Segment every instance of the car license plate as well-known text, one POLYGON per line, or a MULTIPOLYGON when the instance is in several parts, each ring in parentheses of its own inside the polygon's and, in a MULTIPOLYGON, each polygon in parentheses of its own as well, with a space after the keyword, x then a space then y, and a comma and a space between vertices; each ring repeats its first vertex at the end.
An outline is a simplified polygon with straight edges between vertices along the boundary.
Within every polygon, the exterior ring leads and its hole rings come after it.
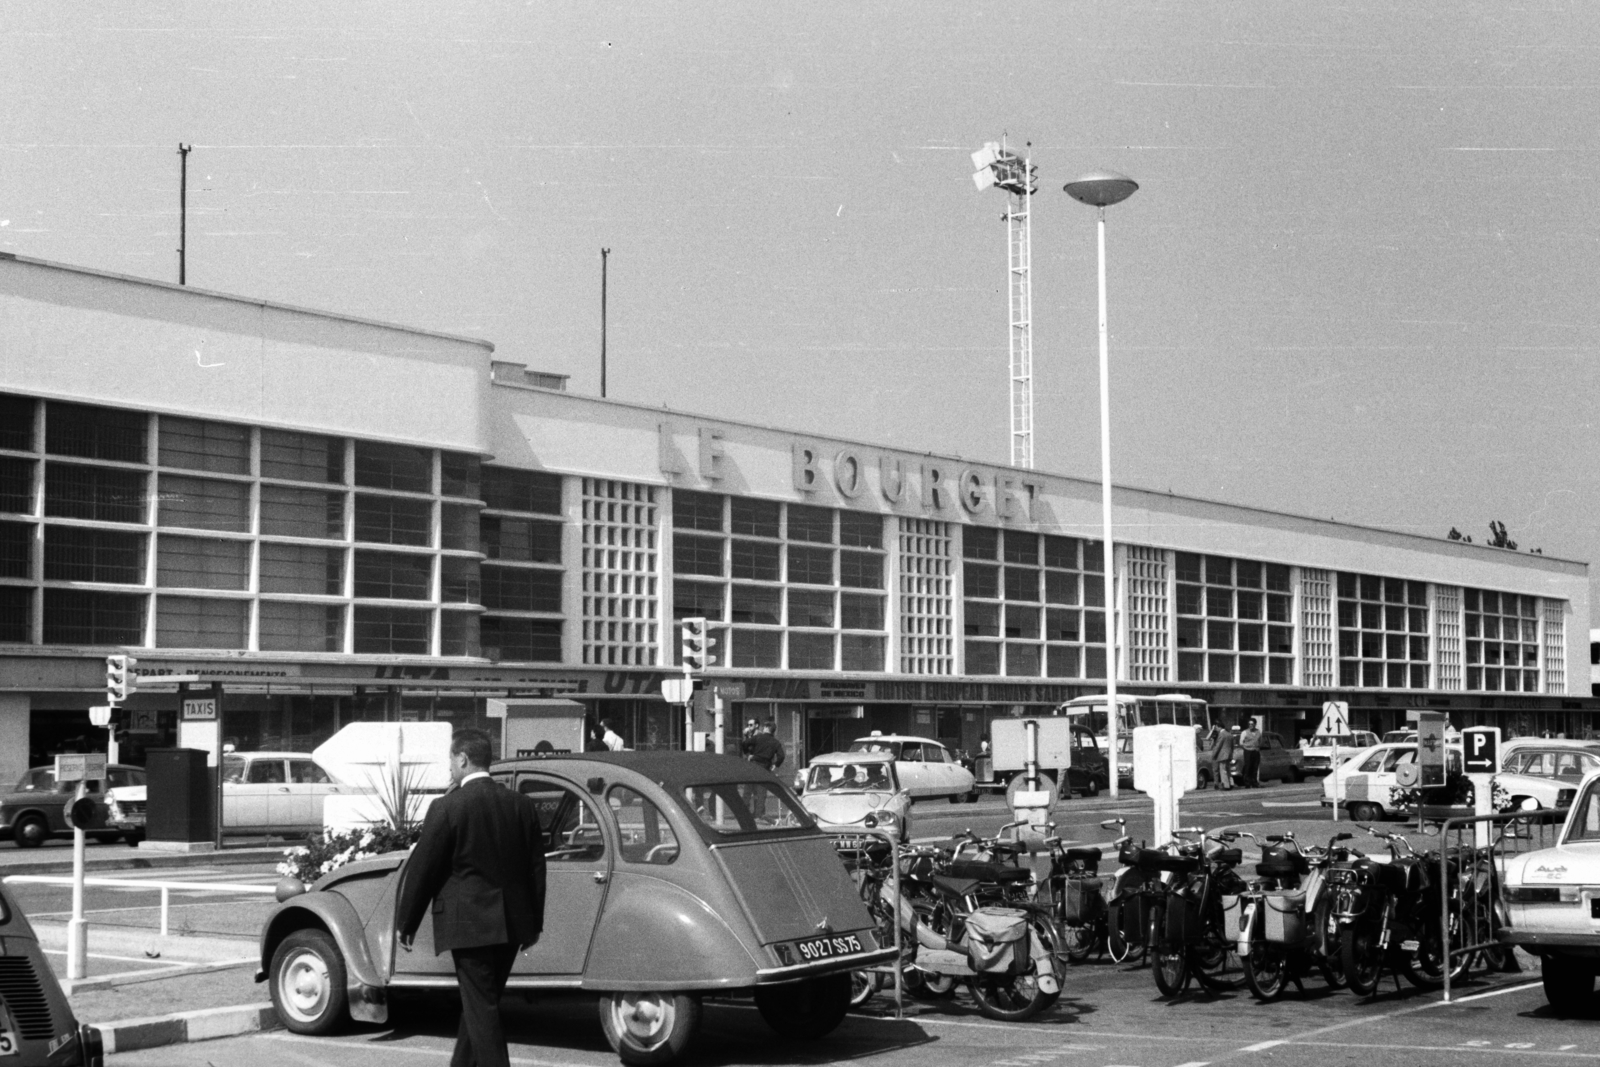
POLYGON ((795 943, 795 951, 801 962, 813 962, 863 952, 866 948, 856 934, 847 934, 809 939, 795 943))
POLYGON ((4 1002, 0 1000, 0 1056, 14 1056, 21 1053, 10 1014, 4 1002))

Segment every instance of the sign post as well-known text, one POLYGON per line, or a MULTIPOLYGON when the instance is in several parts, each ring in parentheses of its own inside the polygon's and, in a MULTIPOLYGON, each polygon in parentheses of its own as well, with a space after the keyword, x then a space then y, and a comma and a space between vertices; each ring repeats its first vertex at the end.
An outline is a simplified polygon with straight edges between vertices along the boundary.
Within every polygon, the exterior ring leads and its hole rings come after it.
MULTIPOLYGON (((1462 730, 1463 756, 1463 768, 1473 787, 1475 816, 1491 815, 1494 811, 1492 794, 1494 774, 1499 768, 1500 729, 1496 727, 1476 726, 1462 730)), ((1482 849, 1489 844, 1489 825, 1478 821, 1475 825, 1475 846, 1482 849)))
POLYGON ((93 817, 94 805, 87 797, 87 781, 104 780, 106 775, 106 757, 102 754, 68 754, 56 756, 55 777, 56 783, 77 782, 78 786, 68 812, 74 839, 72 897, 72 914, 68 924, 68 983, 87 978, 87 945, 88 925, 83 913, 85 869, 86 825, 93 817))
POLYGON ((1338 737, 1351 733, 1348 718, 1348 701, 1326 701, 1323 706, 1323 717, 1315 732, 1316 736, 1330 736, 1334 739, 1330 759, 1330 774, 1332 778, 1333 803, 1332 808, 1332 821, 1339 822, 1339 770, 1340 758, 1338 737))

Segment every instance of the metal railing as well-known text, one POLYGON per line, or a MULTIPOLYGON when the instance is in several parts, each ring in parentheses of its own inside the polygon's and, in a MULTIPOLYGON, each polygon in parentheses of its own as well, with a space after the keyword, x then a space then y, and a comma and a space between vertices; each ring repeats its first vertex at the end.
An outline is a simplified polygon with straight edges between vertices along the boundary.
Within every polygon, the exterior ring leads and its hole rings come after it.
MULTIPOLYGON (((169 928, 170 896, 172 891, 194 891, 273 896, 276 891, 276 886, 239 883, 171 881, 97 877, 88 877, 83 880, 84 886, 129 888, 160 891, 160 936, 168 936, 169 928)), ((3 879, 9 884, 34 884, 72 886, 75 880, 70 876, 50 875, 14 875, 3 879)))
POLYGON ((1467 959, 1463 977, 1477 962, 1492 970, 1504 965, 1512 949, 1496 940, 1504 921, 1501 887, 1506 858, 1555 846, 1568 810, 1542 808, 1529 811, 1445 819, 1440 828, 1438 883, 1441 887, 1441 927, 1445 1002, 1451 1000, 1453 963, 1459 956, 1467 959))

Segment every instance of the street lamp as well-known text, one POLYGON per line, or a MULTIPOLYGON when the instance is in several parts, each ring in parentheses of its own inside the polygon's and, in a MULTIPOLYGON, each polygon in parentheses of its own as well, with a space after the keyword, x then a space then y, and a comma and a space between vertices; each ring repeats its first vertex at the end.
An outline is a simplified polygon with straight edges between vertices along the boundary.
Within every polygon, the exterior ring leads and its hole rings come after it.
POLYGON ((1074 199, 1098 209, 1098 303, 1101 455, 1106 666, 1108 772, 1110 795, 1115 798, 1119 794, 1118 771, 1118 708, 1116 682, 1116 624, 1112 522, 1112 488, 1110 464, 1110 427, 1109 368, 1105 252, 1105 208, 1127 199, 1138 189, 1137 183, 1123 175, 1108 171, 1095 171, 1066 184, 1063 190, 1074 199))

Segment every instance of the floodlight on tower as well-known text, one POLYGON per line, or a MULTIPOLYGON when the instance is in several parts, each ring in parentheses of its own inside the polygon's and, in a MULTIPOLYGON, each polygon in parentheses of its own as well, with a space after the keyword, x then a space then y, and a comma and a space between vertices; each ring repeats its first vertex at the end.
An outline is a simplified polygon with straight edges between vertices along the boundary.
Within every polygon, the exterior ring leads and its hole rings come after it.
POLYGON ((1010 417, 1011 464, 1017 468, 1031 469, 1034 465, 1031 312, 1031 199, 1035 169, 1030 165, 1028 157, 1010 150, 1003 141, 989 142, 971 156, 976 172, 971 176, 979 191, 995 186, 1009 194, 1005 219, 1007 225, 1009 317, 1010 417))

